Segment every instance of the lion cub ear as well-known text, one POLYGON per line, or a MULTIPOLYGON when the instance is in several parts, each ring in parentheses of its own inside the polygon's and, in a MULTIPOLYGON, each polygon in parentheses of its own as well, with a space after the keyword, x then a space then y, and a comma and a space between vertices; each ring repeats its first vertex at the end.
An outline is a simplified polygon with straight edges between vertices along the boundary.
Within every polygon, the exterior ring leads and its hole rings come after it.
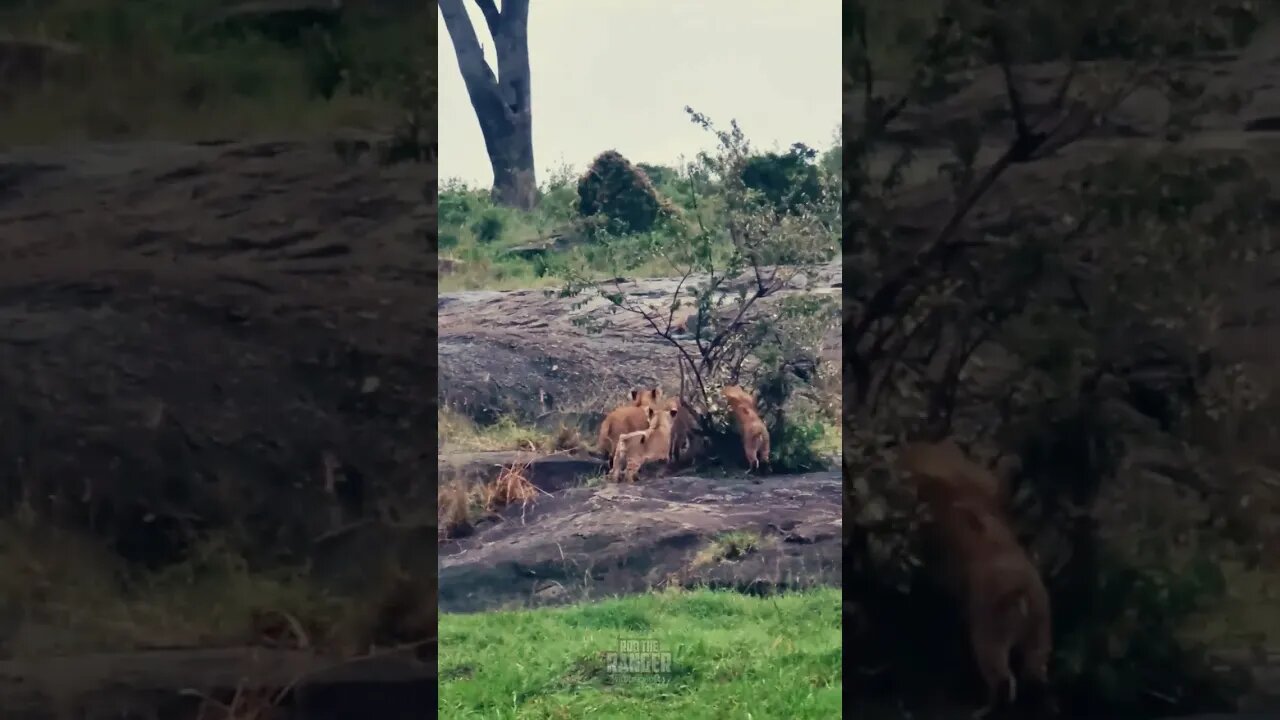
POLYGON ((637 399, 638 392, 639 391, 635 389, 631 389, 630 392, 630 396, 633 401, 637 399))
POLYGON ((652 396, 655 401, 662 396, 662 389, 659 387, 653 387, 652 390, 652 396))

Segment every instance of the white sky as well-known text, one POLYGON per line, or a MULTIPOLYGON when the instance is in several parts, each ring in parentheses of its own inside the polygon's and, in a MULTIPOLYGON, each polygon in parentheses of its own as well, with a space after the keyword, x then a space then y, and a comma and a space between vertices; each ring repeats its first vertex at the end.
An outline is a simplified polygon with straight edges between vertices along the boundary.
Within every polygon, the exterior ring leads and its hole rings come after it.
MULTIPOLYGON (((688 104, 723 128, 736 118, 753 146, 765 151, 800 141, 823 150, 831 146, 841 118, 841 2, 837 0, 531 0, 529 32, 535 162, 540 183, 548 179, 549 171, 566 163, 580 173, 599 152, 614 148, 632 161, 671 165, 715 144, 713 137, 690 122, 682 109, 688 104)), ((438 22, 440 179, 457 178, 485 188, 491 184, 492 176, 479 127, 460 76, 451 41, 442 20, 438 22)), ((493 68, 492 43, 474 3, 465 3, 493 68)))

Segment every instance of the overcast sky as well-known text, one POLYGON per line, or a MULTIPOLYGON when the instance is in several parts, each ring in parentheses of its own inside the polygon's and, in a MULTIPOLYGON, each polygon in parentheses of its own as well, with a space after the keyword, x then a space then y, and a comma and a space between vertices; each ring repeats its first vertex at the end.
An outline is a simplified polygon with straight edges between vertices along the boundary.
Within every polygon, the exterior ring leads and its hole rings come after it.
MULTIPOLYGON (((841 2, 832 0, 532 0, 529 32, 535 163, 542 183, 550 170, 567 163, 578 173, 600 152, 614 148, 636 163, 673 164, 715 144, 709 134, 690 123, 682 108, 688 104, 723 127, 736 118, 753 146, 768 150, 801 141, 824 150, 832 144, 841 116, 841 2)), ((487 188, 492 176, 477 121, 467 97, 447 30, 439 21, 439 177, 456 178, 487 188)), ((492 43, 476 8, 466 4, 493 67, 492 43)))

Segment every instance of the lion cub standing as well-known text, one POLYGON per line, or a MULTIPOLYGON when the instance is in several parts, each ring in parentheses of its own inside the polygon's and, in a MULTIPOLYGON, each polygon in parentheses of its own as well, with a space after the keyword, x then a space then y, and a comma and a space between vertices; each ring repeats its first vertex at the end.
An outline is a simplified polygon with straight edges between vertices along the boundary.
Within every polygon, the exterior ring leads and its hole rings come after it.
POLYGON ((649 426, 649 420, 646 409, 657 403, 662 396, 661 387, 634 389, 630 391, 632 403, 617 407, 606 416, 599 430, 598 441, 599 452, 611 463, 618 438, 623 434, 644 430, 649 426))
POLYGON ((1017 698, 1017 683, 1010 666, 1011 652, 1020 652, 1024 674, 1038 684, 1040 690, 1047 689, 1048 663, 1052 647, 1050 600, 1038 570, 1019 543, 1004 508, 1005 485, 996 474, 973 461, 950 439, 937 443, 917 443, 905 447, 899 459, 900 467, 912 477, 919 495, 931 512, 933 537, 941 553, 937 574, 944 587, 965 609, 973 657, 987 687, 988 703, 977 715, 984 715, 1005 700, 1012 704, 1017 698))
POLYGON ((749 468, 758 469, 761 463, 769 463, 770 440, 767 428, 760 416, 754 398, 740 386, 732 385, 723 388, 722 395, 728 403, 739 429, 742 439, 746 458, 749 468))
POLYGON ((649 426, 643 430, 623 434, 617 439, 612 460, 611 479, 616 482, 625 479, 633 483, 637 481, 639 472, 645 463, 657 461, 669 462, 670 458, 673 420, 680 411, 680 402, 673 397, 660 407, 652 406, 645 408, 649 426))

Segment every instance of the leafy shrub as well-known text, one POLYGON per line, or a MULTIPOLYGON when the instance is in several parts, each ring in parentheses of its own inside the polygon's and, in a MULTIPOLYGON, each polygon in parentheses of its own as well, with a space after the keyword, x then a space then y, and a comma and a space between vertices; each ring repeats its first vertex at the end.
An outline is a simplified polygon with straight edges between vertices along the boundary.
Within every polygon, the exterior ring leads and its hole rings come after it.
POLYGON ((1126 712, 1135 717, 1193 710, 1216 704, 1226 705, 1225 694, 1235 689, 1217 686, 1222 680, 1211 676, 1200 657, 1177 638, 1193 615, 1224 595, 1226 585, 1217 561, 1203 555, 1178 570, 1167 567, 1140 568, 1109 552, 1099 559, 1096 583, 1088 593, 1056 592, 1054 682, 1071 700, 1067 709, 1074 714, 1126 712))
POLYGON ((771 466, 774 471, 784 473, 807 472, 819 469, 825 466, 825 462, 817 450, 826 433, 825 427, 820 420, 791 420, 771 429, 771 466))
POLYGON ((669 185, 678 178, 678 171, 672 168, 646 163, 638 163, 637 168, 646 174, 650 181, 655 187, 660 188, 669 185))
POLYGON ((797 142, 787 153, 766 153, 748 158, 742 170, 742 182, 748 188, 760 193, 780 212, 793 212, 797 207, 815 202, 821 191, 818 169, 813 162, 818 152, 797 142))
POLYGON ((501 238, 506 228, 506 217, 504 212, 498 208, 490 207, 481 212, 471 224, 469 228, 477 240, 482 243, 491 243, 501 238))
POLYGON ((438 197, 438 222, 441 227, 465 227, 472 218, 483 209, 491 206, 486 195, 482 192, 473 190, 456 182, 447 184, 440 191, 438 197))

